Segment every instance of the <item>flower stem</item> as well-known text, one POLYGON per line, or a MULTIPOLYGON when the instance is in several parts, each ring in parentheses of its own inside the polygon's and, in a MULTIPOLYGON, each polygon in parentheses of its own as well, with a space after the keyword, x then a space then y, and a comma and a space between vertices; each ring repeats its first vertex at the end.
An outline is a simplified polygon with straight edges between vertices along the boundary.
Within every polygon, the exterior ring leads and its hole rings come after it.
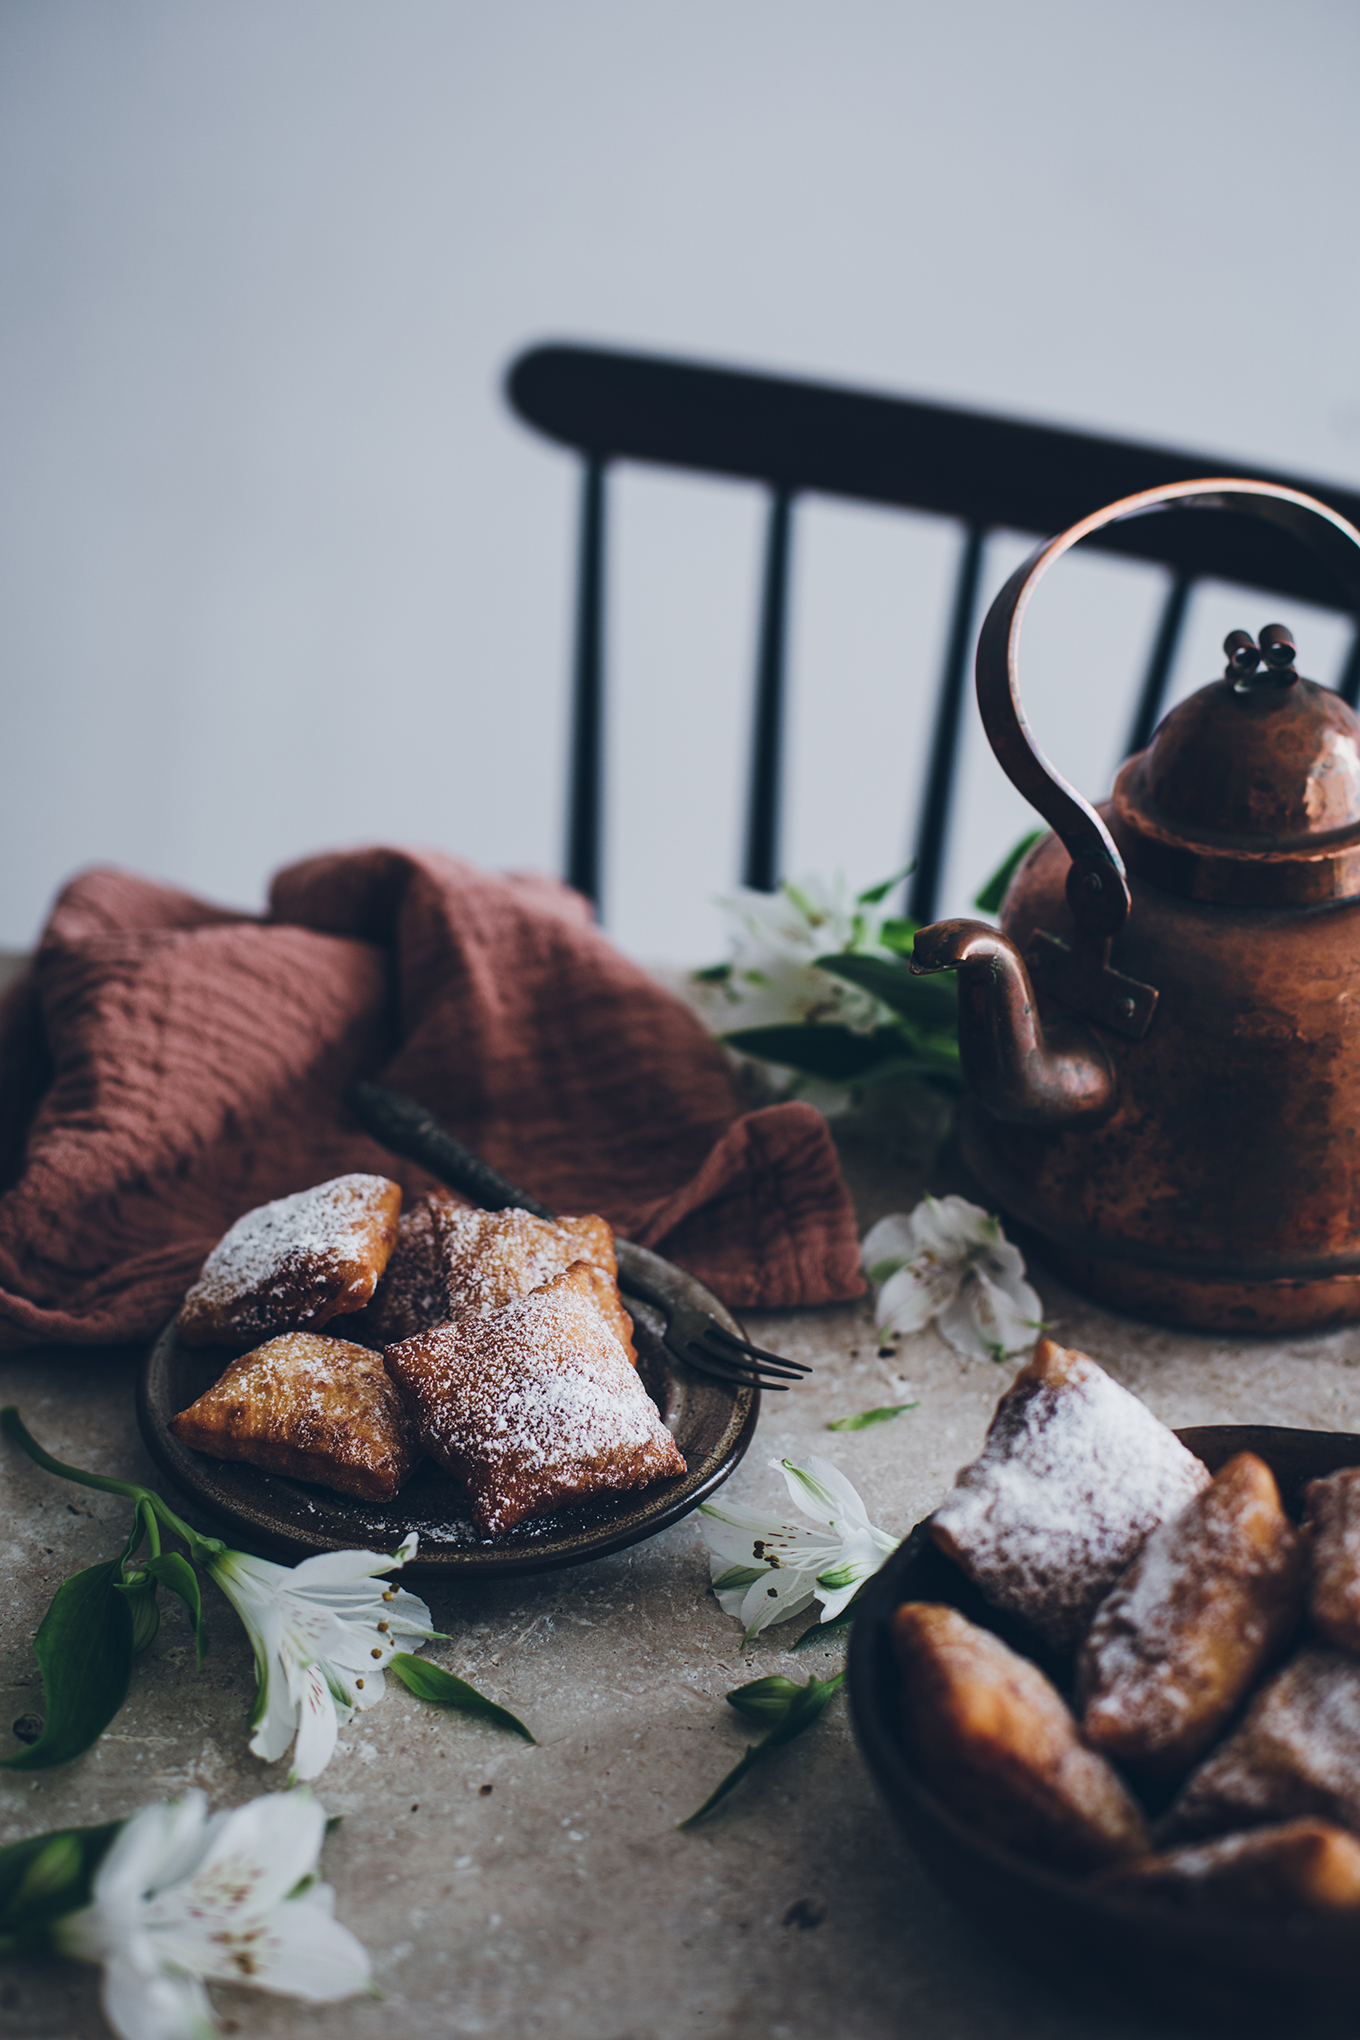
MULTIPOLYGON (((15 1406, 0 1408, 0 1429, 46 1471, 76 1484, 121 1496, 146 1506, 148 1516, 154 1513, 168 1529, 184 1541, 196 1562, 205 1563, 213 1555, 227 1549, 221 1540, 201 1535, 181 1520, 155 1492, 141 1485, 91 1473, 59 1461, 43 1449, 26 1429, 15 1406)), ((152 1532, 153 1553, 158 1550, 159 1539, 152 1532)))

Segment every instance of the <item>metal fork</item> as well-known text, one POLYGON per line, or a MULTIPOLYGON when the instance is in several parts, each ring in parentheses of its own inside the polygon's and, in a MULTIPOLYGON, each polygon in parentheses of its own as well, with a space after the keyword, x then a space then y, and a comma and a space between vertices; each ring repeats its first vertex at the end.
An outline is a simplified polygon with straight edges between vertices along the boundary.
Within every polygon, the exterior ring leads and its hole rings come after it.
MULTIPOLYGON (((353 1084, 348 1101, 367 1131, 391 1151, 412 1159, 441 1181, 473 1199, 482 1209, 495 1210, 517 1207, 550 1222, 557 1215, 455 1139, 417 1102, 368 1079, 353 1084)), ((629 1294, 659 1310, 665 1320, 665 1344, 676 1357, 695 1371, 725 1383, 783 1391, 812 1369, 760 1348, 728 1331, 711 1312, 677 1305, 630 1268, 621 1286, 629 1294)))

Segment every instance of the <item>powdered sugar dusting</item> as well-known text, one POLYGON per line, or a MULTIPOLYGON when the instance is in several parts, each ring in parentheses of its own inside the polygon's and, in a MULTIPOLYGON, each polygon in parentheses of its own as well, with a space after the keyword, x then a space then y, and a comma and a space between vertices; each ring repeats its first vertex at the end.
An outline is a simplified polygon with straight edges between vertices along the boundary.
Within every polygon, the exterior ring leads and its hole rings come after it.
POLYGON ((1206 1747, 1298 1618, 1301 1595, 1301 1556, 1298 1537, 1282 1511, 1273 1479, 1262 1462, 1247 1453, 1228 1462, 1213 1482, 1176 1515, 1156 1528, 1097 1612, 1080 1661, 1080 1684, 1089 1697, 1084 1727, 1100 1747, 1131 1762, 1164 1760, 1171 1775, 1182 1772, 1206 1747))
POLYGON ((1330 1643, 1360 1653, 1360 1468, 1351 1467, 1310 1483, 1304 1494, 1308 1522, 1312 1528, 1310 1612, 1317 1628, 1330 1643))
POLYGON ((450 1211, 444 1238, 451 1304, 456 1314, 491 1315, 552 1279, 580 1258, 595 1262, 597 1255, 586 1251, 578 1230, 603 1221, 544 1221, 517 1207, 494 1213, 458 1207, 450 1211))
POLYGON ((1084 1355, 1064 1351, 1046 1340, 999 1407, 980 1458, 963 1471, 933 1519, 940 1541, 995 1603, 1027 1619, 1058 1649, 1071 1649, 1084 1633, 1097 1606, 1154 1527, 1184 1506, 1210 1479, 1208 1471, 1142 1403, 1084 1355))
POLYGON ((633 1360, 632 1325, 617 1293, 617 1269, 612 1230, 604 1219, 592 1215, 544 1221, 517 1207, 493 1213, 457 1204, 440 1192, 419 1200, 402 1219, 399 1240, 388 1271, 362 1321, 351 1328, 356 1336, 384 1346, 408 1339, 431 1327, 466 1315, 489 1316, 559 1275, 579 1259, 593 1264, 607 1280, 609 1293, 600 1292, 600 1305, 633 1360))
POLYGON ((1194 1772, 1167 1820, 1171 1835, 1195 1835, 1315 1813, 1360 1829, 1360 1663, 1328 1648, 1306 1648, 1267 1684, 1250 1708, 1240 1728, 1194 1772))
POLYGON ((607 1286, 599 1271, 580 1261, 553 1281, 488 1318, 469 1316, 387 1349, 384 1361, 412 1405, 430 1454, 468 1483, 481 1526, 493 1532, 601 1488, 627 1489, 686 1468, 620 1342, 601 1314, 596 1288, 607 1286))
POLYGON ((224 1330, 241 1312, 240 1330, 246 1335, 314 1322, 351 1297, 365 1302, 387 1258, 391 1239, 385 1235, 385 1212, 401 1197, 397 1186, 378 1176, 355 1172, 251 1210, 236 1222, 213 1250, 184 1304, 180 1328, 191 1337, 196 1329, 224 1330))

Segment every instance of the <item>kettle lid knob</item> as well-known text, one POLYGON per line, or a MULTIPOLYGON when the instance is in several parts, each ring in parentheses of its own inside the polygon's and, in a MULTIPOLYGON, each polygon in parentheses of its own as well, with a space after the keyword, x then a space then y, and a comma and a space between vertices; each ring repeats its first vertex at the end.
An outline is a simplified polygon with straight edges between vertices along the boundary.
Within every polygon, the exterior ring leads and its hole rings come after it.
POLYGON ((1244 693, 1251 690, 1251 677, 1263 661, 1267 670, 1261 677, 1267 686, 1289 687, 1299 679, 1295 665, 1296 649, 1291 633, 1285 625, 1276 623, 1265 626, 1260 633, 1259 645, 1244 629, 1232 630, 1222 644, 1227 660, 1224 677, 1235 682, 1235 692, 1244 693))

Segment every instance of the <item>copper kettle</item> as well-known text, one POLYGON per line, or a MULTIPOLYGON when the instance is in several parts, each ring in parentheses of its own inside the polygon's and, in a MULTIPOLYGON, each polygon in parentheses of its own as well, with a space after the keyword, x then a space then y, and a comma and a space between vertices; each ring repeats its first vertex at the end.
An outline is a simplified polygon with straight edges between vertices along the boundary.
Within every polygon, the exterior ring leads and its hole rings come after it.
POLYGON ((1049 764, 1028 730, 1018 694, 1017 645, 1024 612, 1043 574, 1079 540, 1119 519, 1186 505, 1262 516, 1321 550, 1335 571, 1344 603, 1360 617, 1360 532, 1322 503, 1298 492, 1248 480, 1200 480, 1141 493, 1099 511, 1034 552, 995 599, 980 635, 976 668, 981 718, 1002 769, 1052 827, 1015 873, 997 930, 974 920, 940 921, 916 936, 913 970, 958 972, 964 1158, 1024 1241, 1080 1290, 1143 1318, 1213 1330, 1284 1331, 1360 1318, 1360 718, 1335 693, 1298 676, 1284 627, 1228 637, 1226 673, 1174 708, 1117 777, 1112 800, 1095 810, 1049 764))

